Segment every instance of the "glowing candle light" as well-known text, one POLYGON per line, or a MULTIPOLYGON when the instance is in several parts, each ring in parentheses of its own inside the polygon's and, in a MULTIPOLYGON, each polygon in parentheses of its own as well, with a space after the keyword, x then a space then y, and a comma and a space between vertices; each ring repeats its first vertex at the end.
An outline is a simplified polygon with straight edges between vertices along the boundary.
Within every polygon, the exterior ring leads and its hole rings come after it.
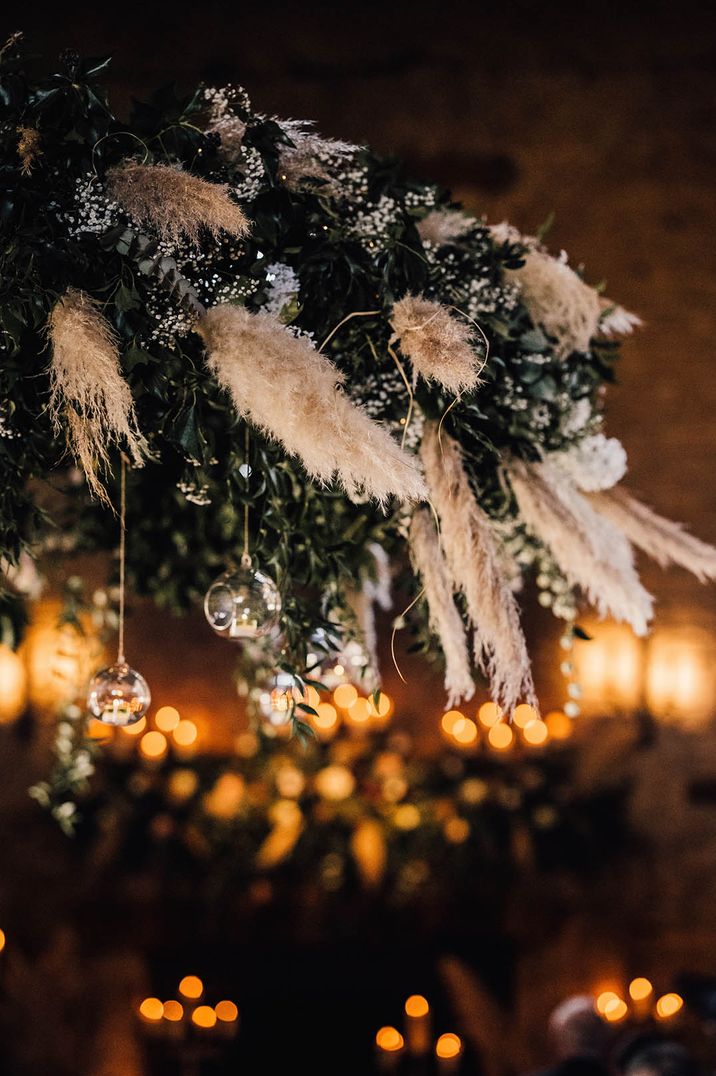
POLYGON ((440 1076, 451 1076, 458 1071, 463 1048, 461 1038, 453 1033, 445 1033, 439 1036, 435 1046, 435 1053, 437 1061, 437 1070, 440 1076))
POLYGON ((395 1028, 391 1026, 385 1026, 378 1031, 375 1037, 377 1061, 379 1069, 384 1072, 395 1072, 398 1067, 399 1059, 404 1047, 404 1040, 402 1034, 395 1028))
POLYGON ((653 985, 646 977, 636 977, 629 984, 628 991, 633 1004, 634 1011, 637 1017, 642 1019, 648 1016, 650 1012, 653 995, 653 985))
POLYGON ((660 1020, 668 1020, 672 1019, 683 1009, 684 1003, 683 999, 678 993, 667 993, 659 998, 656 1003, 656 1014, 660 1020))
POLYGON ((405 1028, 405 1036, 408 1050, 412 1056, 423 1056, 429 1053, 432 1039, 432 1035, 430 1007, 426 998, 421 995, 411 995, 406 1001, 404 1006, 406 1019, 405 1028))
POLYGON ((202 980, 198 977, 193 975, 188 975, 181 979, 179 986, 179 992, 186 998, 193 1001, 200 999, 203 995, 204 987, 202 980))

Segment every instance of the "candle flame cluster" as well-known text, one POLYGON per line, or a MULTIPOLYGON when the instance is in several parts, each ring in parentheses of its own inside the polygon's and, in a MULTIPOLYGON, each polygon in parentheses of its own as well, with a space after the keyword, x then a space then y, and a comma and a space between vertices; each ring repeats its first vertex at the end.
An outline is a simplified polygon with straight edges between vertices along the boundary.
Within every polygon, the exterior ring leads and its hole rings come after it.
POLYGON ((626 991, 629 1001, 624 998, 621 993, 611 989, 601 991, 595 998, 595 1009, 607 1023, 620 1023, 630 1016, 641 1020, 651 1016, 663 1021, 671 1020, 680 1013, 684 1006, 684 999, 676 992, 668 992, 662 995, 657 995, 653 984, 647 977, 639 976, 631 980, 626 991))
POLYGON ((143 999, 138 1007, 139 1018, 145 1028, 161 1033, 163 1028, 167 1037, 172 1037, 175 1031, 182 1035, 189 1034, 192 1028, 198 1029, 199 1033, 215 1030, 217 1034, 231 1039, 238 1031, 239 1010, 235 1003, 228 999, 221 1000, 214 1006, 203 1002, 205 989, 203 981, 197 976, 189 974, 183 977, 177 988, 182 1000, 172 999, 162 1002, 160 998, 151 996, 143 999))
POLYGON ((194 721, 182 717, 174 706, 164 705, 156 711, 152 722, 147 715, 134 724, 116 729, 99 721, 91 720, 88 725, 88 736, 107 742, 114 741, 121 747, 122 741, 136 740, 139 755, 145 760, 156 761, 163 759, 171 749, 182 758, 190 757, 195 751, 199 735, 199 729, 194 721))
POLYGON ((433 1028, 432 1011, 427 998, 419 994, 412 994, 404 1002, 404 1027, 402 1032, 392 1025, 385 1025, 376 1032, 375 1041, 379 1066, 385 1071, 391 1071, 397 1064, 398 1058, 405 1052, 416 1058, 425 1057, 432 1051, 435 1056, 439 1073, 453 1073, 463 1050, 461 1037, 453 1032, 444 1032, 433 1040, 433 1028))
POLYGON ((573 734, 573 722, 563 711, 551 711, 543 720, 533 706, 526 704, 518 705, 513 712, 511 722, 507 721, 503 712, 494 702, 489 701, 482 704, 477 711, 474 719, 459 710, 449 710, 443 716, 440 723, 441 731, 449 743, 463 751, 474 751, 483 746, 498 752, 507 751, 520 744, 530 748, 542 747, 549 741, 564 741, 573 734))

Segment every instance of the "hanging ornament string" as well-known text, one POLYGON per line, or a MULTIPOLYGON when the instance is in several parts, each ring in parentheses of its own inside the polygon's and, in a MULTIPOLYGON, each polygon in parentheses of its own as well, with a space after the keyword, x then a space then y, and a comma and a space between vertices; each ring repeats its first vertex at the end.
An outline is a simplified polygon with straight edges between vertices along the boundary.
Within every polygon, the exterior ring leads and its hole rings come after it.
MULTIPOLYGON (((248 499, 244 503, 243 534, 243 549, 241 559, 241 566, 246 569, 251 567, 251 558, 249 546, 249 504, 248 499)), ((245 428, 245 463, 244 461, 247 499, 248 498, 251 470, 249 462, 250 450, 250 430, 247 422, 245 428)))
POLYGON ((127 459, 123 452, 121 458, 120 483, 120 534, 119 557, 119 612, 117 664, 125 664, 124 644, 125 624, 126 559, 126 477, 127 459))

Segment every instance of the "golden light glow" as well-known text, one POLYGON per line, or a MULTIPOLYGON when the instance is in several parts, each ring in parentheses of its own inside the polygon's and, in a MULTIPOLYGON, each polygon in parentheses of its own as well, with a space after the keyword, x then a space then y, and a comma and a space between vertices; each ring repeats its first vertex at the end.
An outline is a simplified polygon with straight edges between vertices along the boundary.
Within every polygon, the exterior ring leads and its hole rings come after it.
POLYGON ((395 1052, 401 1050, 404 1045, 404 1040, 402 1035, 396 1028, 389 1026, 384 1026, 377 1032, 375 1041, 378 1048, 383 1051, 390 1052, 395 1052))
POLYGON ((407 1016, 416 1018, 425 1016, 429 1013, 430 1007, 426 998, 421 995, 412 995, 405 1001, 405 1012, 407 1016))
POLYGON ((130 736, 138 736, 146 730, 147 726, 146 717, 142 717, 139 721, 131 725, 121 727, 122 732, 130 736))
POLYGON ((192 1013, 192 1020, 198 1027, 205 1028, 211 1028, 215 1026, 217 1021, 217 1015, 214 1009, 208 1005, 199 1005, 192 1013))
POLYGON ((171 1022, 179 1022, 183 1019, 184 1009, 180 1002, 173 1000, 167 1000, 163 1006, 163 1018, 171 1022))
POLYGON ((455 844, 461 844, 469 838, 470 834, 470 825, 467 820, 459 816, 454 816, 446 821, 444 827, 444 832, 446 839, 455 844))
POLYGON ((222 1000, 215 1006, 215 1013, 218 1020, 228 1023, 235 1022, 238 1017, 238 1009, 234 1002, 227 1000, 222 1000))
POLYGON ((683 1008, 684 1002, 682 997, 676 993, 667 993, 659 998, 656 1003, 656 1015, 662 1019, 668 1019, 673 1017, 683 1008))
POLYGON ((338 716, 336 708, 331 703, 321 703, 316 707, 317 713, 312 719, 316 728, 320 730, 326 731, 334 728, 338 721, 338 716))
POLYGON ((595 1000, 595 1005, 597 1012, 604 1016, 607 1007, 613 1002, 621 1000, 617 994, 613 991, 608 990, 600 993, 595 1000))
POLYGON ((441 1034, 436 1042, 435 1051, 437 1058, 447 1059, 454 1058, 460 1055, 462 1051, 462 1041, 458 1035, 451 1033, 441 1034))
POLYGON ((155 719, 156 727, 161 731, 166 733, 171 732, 176 728, 180 721, 180 715, 177 709, 171 706, 163 706, 156 712, 155 719))
POLYGON ((490 728, 496 725, 502 719, 503 712, 499 706, 493 702, 485 702, 480 707, 478 711, 478 718, 481 724, 485 727, 490 728))
POLYGON ((316 709, 321 701, 320 695, 316 688, 310 685, 308 685, 305 690, 304 698, 306 703, 313 708, 316 709))
POLYGON ((85 731, 88 738, 94 740, 106 740, 112 737, 115 729, 111 726, 107 725, 95 718, 90 718, 87 722, 85 731))
POLYGON ((417 807, 413 804, 402 804, 396 810, 393 819, 395 826, 400 829, 405 831, 409 831, 418 827, 420 823, 420 813, 417 807))
POLYGON ((662 626, 648 642, 645 662, 644 683, 647 708, 654 716, 668 722, 676 721, 687 726, 698 726, 711 718, 716 704, 716 642, 712 633, 691 625, 670 627, 662 626))
POLYGON ((549 731, 547 725, 542 721, 538 719, 530 722, 523 728, 523 736, 526 742, 533 746, 537 746, 545 743, 549 737, 549 731))
POLYGON ((384 719, 389 717, 393 708, 393 704, 392 700, 386 693, 379 692, 377 708, 372 697, 368 700, 370 716, 374 718, 384 719))
POLYGON ((240 811, 245 795, 245 781, 238 773, 226 772, 219 776, 211 790, 204 796, 203 801, 205 809, 210 816, 220 819, 227 820, 235 817, 240 811))
POLYGON ((321 797, 327 800, 334 801, 344 800, 351 796, 355 788, 355 779, 351 771, 346 767, 336 764, 325 767, 316 774, 314 781, 315 787, 321 797))
POLYGON ((614 1023, 621 1021, 628 1014, 628 1006, 621 998, 614 998, 607 1003, 603 1015, 606 1021, 614 1023))
POLYGON ((173 736, 176 744, 182 747, 188 747, 192 745, 196 742, 198 735, 198 730, 196 725, 192 721, 185 719, 181 719, 173 731, 173 736))
POLYGON ((4 931, 0 928, 0 952, 2 952, 6 945, 6 935, 4 931))
POLYGON ((0 645, 0 724, 6 724, 15 721, 22 713, 25 707, 27 699, 27 675, 24 663, 18 655, 12 649, 5 645, 0 645))
POLYGON ((164 1011, 164 1006, 160 999, 153 997, 148 997, 143 1000, 139 1007, 140 1014, 146 1019, 152 1021, 161 1021, 164 1011))
POLYGON ((353 705, 358 698, 358 692, 354 685, 347 683, 338 685, 333 693, 333 699, 336 706, 341 709, 347 709, 353 705))
POLYGON ((603 712, 610 708, 632 710, 640 704, 642 661, 642 644, 627 627, 620 625, 587 622, 586 628, 592 639, 589 645, 578 646, 575 651, 574 661, 576 678, 583 690, 582 706, 586 713, 603 712))
POLYGON ((468 746, 474 744, 478 738, 478 729, 476 723, 468 718, 462 718, 462 720, 454 723, 452 735, 456 742, 463 746, 468 746))
POLYGON ((555 710, 547 714, 544 720, 550 735, 553 739, 561 741, 569 738, 573 734, 574 728, 573 721, 562 711, 555 710))
POLYGON ((524 729, 532 722, 539 719, 537 711, 530 704, 520 704, 513 710, 513 724, 519 728, 524 729))
POLYGON ((370 710, 370 705, 368 699, 359 696, 347 710, 347 718, 350 723, 361 725, 369 721, 371 715, 370 710))
POLYGON ((155 731, 151 731, 144 734, 140 742, 140 751, 146 758, 155 759, 161 758, 166 752, 168 746, 166 738, 161 732, 155 731))
POLYGON ((198 977, 193 975, 183 977, 179 985, 179 992, 186 998, 193 1000, 200 998, 203 992, 204 988, 202 980, 198 977))
POLYGON ((514 736, 511 727, 504 722, 493 725, 489 730, 488 735, 488 740, 491 746, 498 750, 505 750, 509 748, 513 742, 514 736))
POLYGON ((647 978, 641 977, 636 977, 629 985, 628 992, 633 1001, 640 1001, 645 999, 653 993, 653 987, 651 983, 647 978))
POLYGON ((465 721, 465 716, 459 710, 448 710, 443 716, 441 720, 441 730, 448 736, 452 736, 455 726, 460 722, 465 721))

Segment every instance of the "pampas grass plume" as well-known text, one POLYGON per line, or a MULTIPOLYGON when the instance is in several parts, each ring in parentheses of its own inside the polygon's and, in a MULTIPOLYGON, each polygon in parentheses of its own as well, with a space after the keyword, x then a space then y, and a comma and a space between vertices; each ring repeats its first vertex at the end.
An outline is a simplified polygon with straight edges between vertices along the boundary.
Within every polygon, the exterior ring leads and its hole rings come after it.
POLYGON ((107 175, 108 189, 111 196, 131 217, 155 229, 165 241, 175 243, 184 236, 192 242, 197 242, 202 228, 216 236, 223 230, 236 237, 245 236, 249 230, 249 222, 239 206, 230 199, 228 185, 212 183, 184 171, 160 164, 146 165, 130 162, 110 170, 107 175))
POLYGON ((390 317, 395 339, 399 339, 401 351, 411 360, 415 382, 417 376, 438 382, 454 395, 475 388, 479 382, 480 362, 473 345, 473 331, 468 322, 452 315, 447 307, 419 296, 408 295, 394 304, 390 317))
POLYGON ((424 485, 417 461, 402 450, 385 428, 373 421, 341 391, 342 374, 304 338, 295 336, 271 313, 252 314, 242 307, 225 304, 210 309, 196 326, 207 347, 209 367, 232 398, 237 411, 283 445, 287 453, 300 457, 310 476, 327 485, 337 475, 351 498, 364 492, 383 505, 392 495, 405 502, 423 498, 424 485))
POLYGON ((48 324, 48 334, 52 352, 50 367, 51 390, 49 408, 55 429, 59 432, 66 423, 71 449, 84 473, 91 492, 107 502, 107 494, 97 474, 98 468, 107 467, 110 447, 116 445, 127 449, 135 466, 141 466, 145 445, 137 426, 130 389, 121 374, 118 347, 112 328, 93 299, 81 291, 69 289, 52 310, 48 324))

